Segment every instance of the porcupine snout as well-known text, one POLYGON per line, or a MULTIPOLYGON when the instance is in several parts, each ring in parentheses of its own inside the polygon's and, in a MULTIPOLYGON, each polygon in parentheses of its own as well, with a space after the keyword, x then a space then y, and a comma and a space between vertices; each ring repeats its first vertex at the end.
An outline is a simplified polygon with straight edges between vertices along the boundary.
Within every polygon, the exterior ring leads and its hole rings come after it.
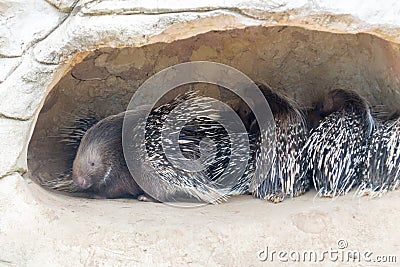
POLYGON ((94 182, 92 178, 84 168, 83 169, 80 163, 79 165, 80 162, 75 161, 74 164, 74 166, 72 170, 72 178, 75 185, 84 190, 89 188, 93 185, 93 181, 94 182))
POLYGON ((87 189, 92 185, 92 181, 91 181, 90 177, 79 176, 73 175, 73 180, 75 184, 76 185, 80 188, 83 189, 87 189))

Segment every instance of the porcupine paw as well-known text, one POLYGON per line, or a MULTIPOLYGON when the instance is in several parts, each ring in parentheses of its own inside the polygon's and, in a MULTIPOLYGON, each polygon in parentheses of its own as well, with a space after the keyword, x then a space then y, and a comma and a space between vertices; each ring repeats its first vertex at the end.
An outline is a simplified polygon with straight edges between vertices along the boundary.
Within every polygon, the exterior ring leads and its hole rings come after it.
POLYGON ((318 193, 320 197, 333 198, 347 194, 347 193, 351 188, 337 190, 333 189, 328 189, 321 188, 318 193))
POLYGON ((147 202, 153 202, 160 203, 160 202, 146 194, 141 194, 143 195, 139 195, 137 198, 138 201, 147 202))
POLYGON ((309 189, 310 188, 303 188, 298 190, 297 190, 293 192, 293 197, 297 197, 302 195, 306 193, 309 189))
POLYGON ((312 181, 307 177, 302 179, 301 179, 296 182, 293 188, 292 197, 296 197, 300 196, 304 194, 308 191, 310 190, 311 184, 312 181))
POLYGON ((271 202, 275 204, 282 202, 285 198, 285 194, 282 192, 278 192, 280 193, 275 193, 266 195, 264 198, 266 200, 271 202))

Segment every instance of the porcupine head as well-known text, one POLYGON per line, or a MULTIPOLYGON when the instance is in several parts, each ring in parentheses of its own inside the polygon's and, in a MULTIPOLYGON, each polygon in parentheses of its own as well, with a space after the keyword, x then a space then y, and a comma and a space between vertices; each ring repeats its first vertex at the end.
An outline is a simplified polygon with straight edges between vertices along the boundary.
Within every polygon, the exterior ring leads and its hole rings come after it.
POLYGON ((123 113, 117 115, 108 117, 100 121, 86 132, 80 144, 75 158, 73 163, 72 174, 73 181, 78 187, 99 197, 112 198, 127 196, 135 196, 139 195, 141 191, 128 170, 123 154, 122 147, 122 133, 123 113))
POLYGON ((371 130, 373 123, 368 104, 363 98, 359 96, 356 92, 342 89, 334 89, 322 97, 320 97, 319 101, 315 104, 315 108, 311 109, 306 112, 308 120, 311 125, 311 128, 316 128, 321 120, 330 114, 334 112, 343 111, 354 111, 361 112, 361 115, 365 118, 367 122, 370 127, 369 132, 371 130))
POLYGON ((336 89, 329 92, 325 97, 324 101, 323 101, 316 106, 321 116, 326 116, 330 114, 330 113, 344 109, 367 110, 368 106, 366 102, 356 93, 352 91, 348 91, 341 89, 336 89))
POLYGON ((104 161, 104 159, 101 155, 100 147, 97 145, 90 144, 88 145, 81 145, 78 149, 78 151, 73 164, 73 179, 75 184, 82 189, 87 189, 91 188, 95 184, 101 184, 102 177, 107 179, 107 169, 112 168, 110 164, 104 161))

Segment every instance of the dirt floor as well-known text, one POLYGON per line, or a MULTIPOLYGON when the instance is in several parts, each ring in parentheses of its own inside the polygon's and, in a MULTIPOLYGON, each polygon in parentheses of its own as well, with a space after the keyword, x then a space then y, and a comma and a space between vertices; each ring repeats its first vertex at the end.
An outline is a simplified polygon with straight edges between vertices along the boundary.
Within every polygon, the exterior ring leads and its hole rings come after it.
POLYGON ((394 263, 378 263, 377 260, 400 260, 399 230, 400 214, 400 191, 392 192, 379 199, 357 198, 352 194, 335 200, 315 198, 315 191, 309 192, 305 195, 279 204, 272 204, 248 196, 236 197, 221 205, 210 205, 197 208, 177 208, 157 203, 144 203, 133 200, 91 200, 74 198, 51 193, 17 175, 11 175, 0 180, 0 266, 180 266, 259 266, 292 265, 294 261, 300 261, 304 266, 321 261, 325 251, 324 265, 341 265, 349 260, 354 267, 353 259, 357 266, 394 266, 394 263))

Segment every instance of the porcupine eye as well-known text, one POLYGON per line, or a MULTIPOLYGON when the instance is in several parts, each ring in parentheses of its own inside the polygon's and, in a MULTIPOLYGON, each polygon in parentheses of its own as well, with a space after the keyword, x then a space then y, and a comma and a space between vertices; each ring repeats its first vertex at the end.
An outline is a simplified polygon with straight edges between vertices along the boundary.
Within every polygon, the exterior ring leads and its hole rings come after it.
POLYGON ((94 167, 95 163, 93 162, 91 162, 89 163, 91 167, 94 167))

